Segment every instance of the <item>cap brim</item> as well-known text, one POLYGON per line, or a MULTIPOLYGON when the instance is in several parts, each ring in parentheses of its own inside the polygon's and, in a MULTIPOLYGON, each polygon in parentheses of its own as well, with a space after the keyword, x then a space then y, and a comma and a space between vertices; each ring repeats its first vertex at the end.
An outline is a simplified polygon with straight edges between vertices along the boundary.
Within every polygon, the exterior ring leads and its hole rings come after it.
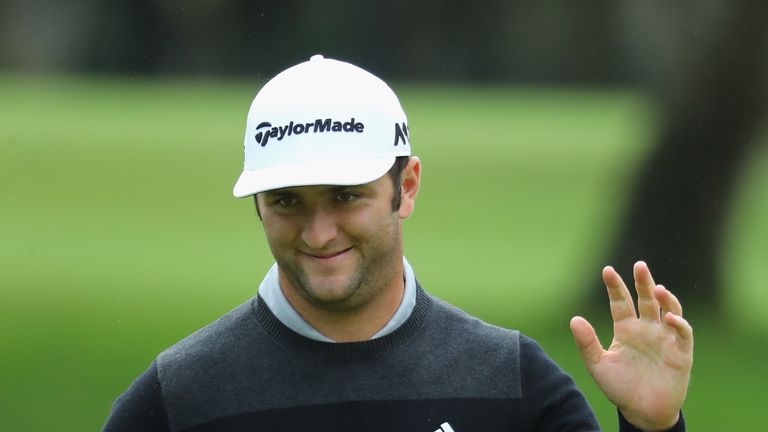
POLYGON ((362 160, 317 160, 304 163, 265 168, 253 171, 244 169, 234 187, 233 194, 236 198, 241 198, 265 191, 289 187, 317 185, 353 185, 369 183, 383 176, 394 164, 395 156, 388 156, 383 158, 362 160))

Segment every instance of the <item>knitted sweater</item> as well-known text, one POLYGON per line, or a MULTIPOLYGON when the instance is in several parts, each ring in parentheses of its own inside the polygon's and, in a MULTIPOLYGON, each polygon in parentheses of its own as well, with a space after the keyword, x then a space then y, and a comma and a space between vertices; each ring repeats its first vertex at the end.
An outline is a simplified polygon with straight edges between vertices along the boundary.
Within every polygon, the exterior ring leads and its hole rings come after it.
MULTIPOLYGON (((595 416, 571 378, 546 356, 536 342, 518 333, 489 325, 418 289, 416 306, 407 321, 393 333, 377 339, 351 343, 325 343, 304 338, 283 325, 257 296, 162 353, 115 403, 104 431, 176 431, 180 432, 227 431, 355 431, 470 432, 521 431, 554 432, 599 430, 595 416)), ((635 430, 620 417, 620 431, 627 432, 635 430)), ((682 419, 674 430, 684 431, 682 419)))

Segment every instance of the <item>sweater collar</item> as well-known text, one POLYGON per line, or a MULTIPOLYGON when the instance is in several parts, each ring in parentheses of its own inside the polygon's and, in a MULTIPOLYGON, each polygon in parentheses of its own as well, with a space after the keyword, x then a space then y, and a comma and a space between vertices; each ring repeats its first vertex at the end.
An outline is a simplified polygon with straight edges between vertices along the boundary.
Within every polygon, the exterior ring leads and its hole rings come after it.
POLYGON ((392 332, 378 338, 357 342, 325 342, 309 338, 294 331, 278 319, 260 296, 255 297, 252 303, 252 310, 257 322, 260 327, 273 341, 295 353, 322 359, 341 360, 355 360, 380 356, 410 341, 424 323, 434 301, 415 281, 415 303, 412 311, 405 321, 392 332))
MULTIPOLYGON (((278 320, 284 325, 295 332, 310 339, 323 342, 336 342, 323 335, 302 318, 298 312, 294 309, 285 296, 279 284, 278 269, 276 262, 267 273, 260 285, 258 293, 266 305, 278 320)), ((403 324, 411 314, 416 303, 416 279, 412 268, 404 256, 403 258, 404 280, 405 284, 403 297, 397 310, 384 327, 370 338, 375 339, 391 333, 403 324)))

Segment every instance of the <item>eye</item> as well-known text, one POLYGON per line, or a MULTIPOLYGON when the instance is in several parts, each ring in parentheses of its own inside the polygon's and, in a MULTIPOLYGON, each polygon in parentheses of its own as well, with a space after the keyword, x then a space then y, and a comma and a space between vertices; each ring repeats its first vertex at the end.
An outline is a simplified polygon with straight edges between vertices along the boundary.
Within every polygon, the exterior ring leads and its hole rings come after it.
POLYGON ((296 205, 298 201, 296 197, 290 196, 283 196, 275 200, 276 204, 284 208, 288 208, 292 207, 296 205))
POLYGON ((341 192, 340 192, 336 195, 336 199, 338 202, 347 203, 353 202, 359 198, 359 195, 351 192, 345 191, 341 192))

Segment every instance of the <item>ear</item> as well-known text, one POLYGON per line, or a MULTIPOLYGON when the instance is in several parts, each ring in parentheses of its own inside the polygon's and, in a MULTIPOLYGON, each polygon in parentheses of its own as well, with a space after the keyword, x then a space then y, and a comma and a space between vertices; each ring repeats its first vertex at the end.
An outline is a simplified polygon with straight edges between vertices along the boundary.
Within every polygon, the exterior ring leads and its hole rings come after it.
POLYGON ((412 213, 414 209, 415 201, 420 185, 420 175, 421 169, 420 160, 415 156, 411 156, 402 173, 401 182, 401 203, 398 211, 400 219, 407 219, 412 213))

